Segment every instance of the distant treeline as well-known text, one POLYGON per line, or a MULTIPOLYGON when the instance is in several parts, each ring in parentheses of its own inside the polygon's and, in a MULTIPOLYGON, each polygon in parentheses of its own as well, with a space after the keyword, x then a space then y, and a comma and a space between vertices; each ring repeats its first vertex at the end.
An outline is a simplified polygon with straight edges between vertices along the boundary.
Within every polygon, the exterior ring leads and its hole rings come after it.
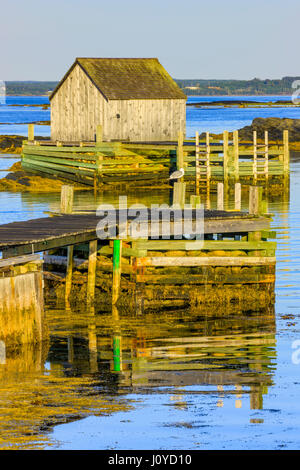
POLYGON ((296 80, 300 80, 300 77, 284 77, 281 79, 267 79, 263 80, 256 78, 249 80, 214 80, 195 79, 191 80, 187 79, 186 80, 176 79, 176 83, 180 86, 187 95, 203 95, 207 96, 218 95, 289 95, 293 93, 292 83, 296 80))
MULTIPOLYGON (((176 83, 182 88, 186 95, 202 95, 206 96, 221 95, 291 95, 294 90, 292 86, 293 81, 300 80, 300 77, 284 77, 280 79, 273 80, 269 79, 263 80, 256 78, 249 80, 225 80, 183 79, 175 79, 176 83)), ((9 95, 45 95, 54 90, 58 82, 50 81, 6 81, 6 93, 9 95)))
POLYGON ((56 86, 58 82, 50 81, 6 81, 6 94, 9 95, 48 95, 50 91, 53 91, 56 86))

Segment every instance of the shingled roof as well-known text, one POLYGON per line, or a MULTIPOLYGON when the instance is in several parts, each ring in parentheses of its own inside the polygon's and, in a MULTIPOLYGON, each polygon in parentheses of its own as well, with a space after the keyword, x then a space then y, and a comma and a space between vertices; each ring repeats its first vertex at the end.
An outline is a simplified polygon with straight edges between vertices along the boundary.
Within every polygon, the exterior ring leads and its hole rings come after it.
POLYGON ((102 94, 108 100, 152 99, 186 99, 185 95, 160 63, 157 58, 77 58, 75 62, 50 96, 51 100, 75 66, 78 64, 102 94))

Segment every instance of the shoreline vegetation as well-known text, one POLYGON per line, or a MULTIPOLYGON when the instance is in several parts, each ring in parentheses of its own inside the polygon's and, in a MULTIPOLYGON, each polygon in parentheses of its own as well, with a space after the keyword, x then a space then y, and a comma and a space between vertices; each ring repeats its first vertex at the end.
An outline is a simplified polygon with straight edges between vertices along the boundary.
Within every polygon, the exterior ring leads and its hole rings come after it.
POLYGON ((249 107, 253 108, 268 107, 299 107, 300 105, 292 102, 291 100, 278 100, 274 102, 270 101, 266 102, 253 101, 247 100, 215 100, 213 101, 191 102, 186 103, 187 106, 192 106, 197 108, 214 106, 217 107, 238 107, 242 108, 249 107))
MULTIPOLYGON (((232 95, 236 96, 271 95, 290 95, 293 91, 292 84, 295 80, 299 80, 300 77, 284 77, 280 79, 264 79, 254 78, 250 80, 237 80, 225 79, 221 80, 215 79, 174 79, 185 94, 195 96, 228 96, 232 95)), ((26 96, 48 96, 54 90, 58 83, 57 81, 6 81, 6 94, 9 96, 19 95, 26 96)))

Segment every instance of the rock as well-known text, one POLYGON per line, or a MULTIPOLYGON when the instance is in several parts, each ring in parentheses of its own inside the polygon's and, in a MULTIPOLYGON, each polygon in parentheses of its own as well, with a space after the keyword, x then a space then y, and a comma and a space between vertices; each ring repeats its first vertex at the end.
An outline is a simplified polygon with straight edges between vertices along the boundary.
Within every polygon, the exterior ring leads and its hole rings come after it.
MULTIPOLYGON (((22 149, 22 144, 24 140, 28 140, 24 136, 14 135, 1 135, 0 138, 0 153, 21 153, 22 149)), ((46 137, 37 136, 36 139, 39 140, 46 140, 50 138, 46 137)))
POLYGON ((300 119, 280 118, 273 118, 255 118, 250 126, 246 126, 239 130, 239 138, 244 141, 252 141, 253 137, 253 131, 256 130, 258 139, 264 139, 264 131, 267 130, 269 134, 269 141, 278 141, 282 142, 283 134, 284 129, 289 131, 289 142, 296 142, 300 141, 300 119))

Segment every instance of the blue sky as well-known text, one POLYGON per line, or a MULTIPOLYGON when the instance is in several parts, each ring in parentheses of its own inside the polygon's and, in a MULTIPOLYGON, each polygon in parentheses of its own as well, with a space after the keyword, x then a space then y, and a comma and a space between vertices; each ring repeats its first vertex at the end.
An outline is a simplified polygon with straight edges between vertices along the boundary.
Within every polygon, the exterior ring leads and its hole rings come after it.
POLYGON ((300 10, 300 0, 209 0, 60 0, 15 0, 11 2, 0 0, 1 10, 0 40, 2 45, 0 57, 0 80, 59 80, 77 56, 110 57, 157 57, 174 78, 234 78, 238 79, 265 78, 278 78, 289 75, 300 75, 300 68, 297 61, 300 32, 299 24, 300 10))

